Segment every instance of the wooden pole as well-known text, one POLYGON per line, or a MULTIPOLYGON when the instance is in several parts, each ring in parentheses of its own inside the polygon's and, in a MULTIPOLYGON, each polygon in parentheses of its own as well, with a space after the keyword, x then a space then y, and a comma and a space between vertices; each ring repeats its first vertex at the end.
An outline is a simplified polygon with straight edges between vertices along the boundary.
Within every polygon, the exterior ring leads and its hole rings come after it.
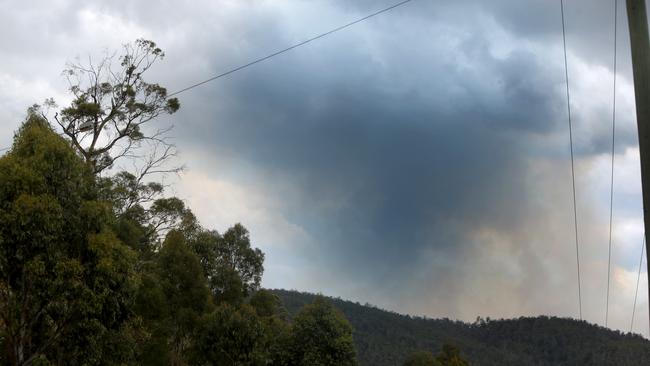
MULTIPOLYGON (((650 231, 650 43, 645 0, 626 0, 631 48, 636 107, 640 157, 644 222, 645 229, 647 265, 650 269, 650 249, 648 251, 650 231)), ((648 286, 648 293, 650 297, 650 280, 648 286)))

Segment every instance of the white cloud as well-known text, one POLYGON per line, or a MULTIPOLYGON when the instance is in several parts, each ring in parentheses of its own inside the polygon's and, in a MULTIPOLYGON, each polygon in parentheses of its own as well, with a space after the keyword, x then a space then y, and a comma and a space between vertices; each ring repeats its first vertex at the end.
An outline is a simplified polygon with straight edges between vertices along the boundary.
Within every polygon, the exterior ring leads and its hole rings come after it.
POLYGON ((315 242, 302 227, 288 221, 283 215, 285 210, 281 198, 269 196, 261 187, 254 184, 245 185, 222 179, 215 179, 201 172, 190 171, 183 174, 176 187, 177 194, 186 200, 189 206, 197 216, 202 225, 210 229, 215 229, 222 233, 229 227, 239 222, 249 229, 253 246, 258 247, 266 253, 264 285, 273 288, 298 286, 296 279, 301 278, 299 261, 294 261, 291 255, 305 252, 315 242))

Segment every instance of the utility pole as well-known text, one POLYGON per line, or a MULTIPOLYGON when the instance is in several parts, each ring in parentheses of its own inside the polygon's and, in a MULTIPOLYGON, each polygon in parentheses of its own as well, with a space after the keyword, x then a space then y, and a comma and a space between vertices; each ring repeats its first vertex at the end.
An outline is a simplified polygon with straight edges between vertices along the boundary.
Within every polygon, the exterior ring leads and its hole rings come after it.
MULTIPOLYGON (((650 234, 650 43, 645 0, 626 0, 631 47, 637 119, 641 172, 645 236, 647 264, 650 269, 650 242, 649 238, 650 234)), ((648 293, 650 297, 650 280, 648 286, 648 293)))

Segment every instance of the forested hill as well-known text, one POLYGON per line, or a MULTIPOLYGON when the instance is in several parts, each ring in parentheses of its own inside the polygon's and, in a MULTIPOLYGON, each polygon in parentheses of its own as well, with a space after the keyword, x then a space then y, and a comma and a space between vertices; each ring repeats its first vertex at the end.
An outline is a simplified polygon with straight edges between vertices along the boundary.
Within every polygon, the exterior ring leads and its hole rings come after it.
MULTIPOLYGON (((408 356, 414 352, 424 350, 436 353, 444 343, 456 344, 461 350, 461 355, 474 365, 650 365, 650 342, 639 336, 612 331, 599 326, 571 319, 548 317, 523 317, 518 319, 481 321, 472 324, 442 319, 429 319, 407 316, 344 300, 331 298, 335 306, 340 309, 354 328, 354 338, 360 364, 370 366, 401 365, 408 356)), ((293 315, 304 305, 312 302, 317 295, 283 290, 273 290, 281 299, 289 314, 293 315)))

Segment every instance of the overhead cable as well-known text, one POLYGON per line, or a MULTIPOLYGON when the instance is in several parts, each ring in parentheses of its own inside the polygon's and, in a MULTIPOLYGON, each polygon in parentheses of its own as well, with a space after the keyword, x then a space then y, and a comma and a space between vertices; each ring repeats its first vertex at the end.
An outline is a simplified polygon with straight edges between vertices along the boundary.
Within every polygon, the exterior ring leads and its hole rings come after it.
POLYGON ((566 86, 567 107, 568 115, 569 135, 571 162, 572 190, 573 202, 574 224, 577 271, 578 302, 579 306, 579 316, 582 321, 581 281, 580 276, 580 257, 579 252, 578 229, 575 178, 575 176, 573 142, 572 129, 571 110, 569 84, 568 70, 565 21, 564 8, 564 1, 560 0, 561 6, 562 32, 563 39, 564 59, 566 86))
POLYGON ((207 83, 220 78, 231 74, 284 53, 339 31, 391 10, 413 1, 414 0, 405 0, 365 16, 356 20, 333 29, 301 42, 288 47, 252 61, 250 62, 209 78, 186 87, 168 95, 169 98, 207 83))
POLYGON ((611 156, 610 198, 609 225, 608 261, 607 283, 606 306, 605 326, 608 326, 608 315, 610 291, 611 268, 612 240, 613 216, 614 181, 615 144, 616 116, 616 90, 617 68, 617 7, 618 0, 614 0, 614 50, 613 67, 612 120, 612 133, 611 156))

